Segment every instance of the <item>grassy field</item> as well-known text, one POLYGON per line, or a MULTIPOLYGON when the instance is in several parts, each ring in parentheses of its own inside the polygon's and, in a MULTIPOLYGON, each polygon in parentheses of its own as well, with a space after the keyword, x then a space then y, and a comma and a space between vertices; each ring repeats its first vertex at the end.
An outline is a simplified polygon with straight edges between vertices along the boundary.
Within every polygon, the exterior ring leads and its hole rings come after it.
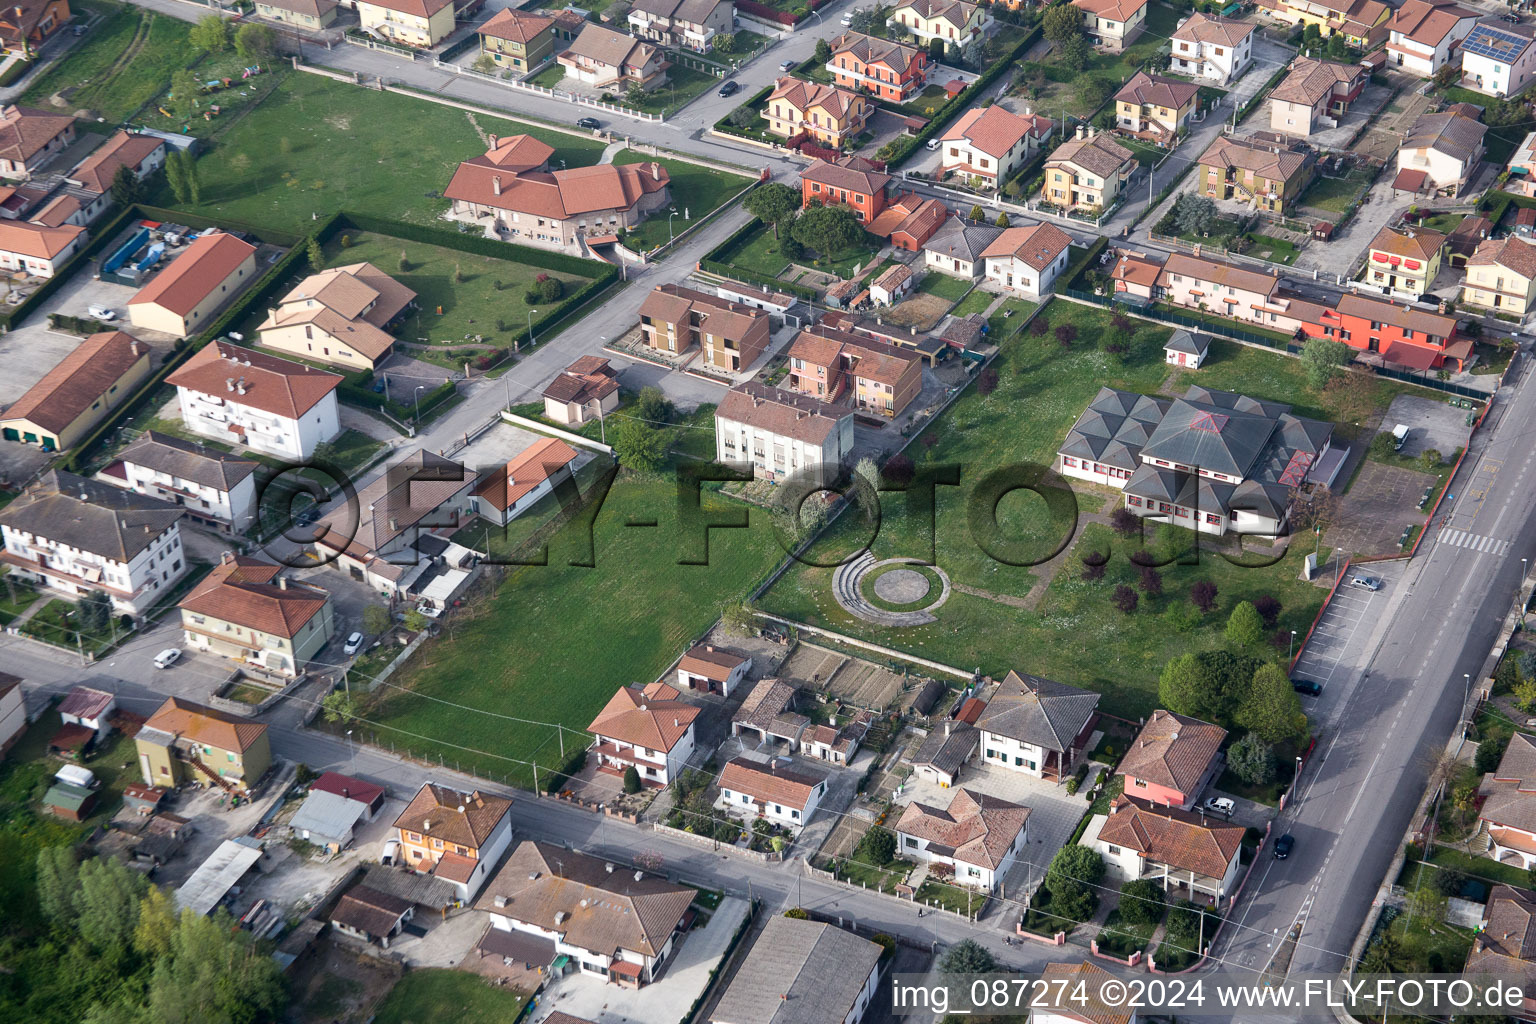
POLYGON ((1319 175, 1312 184, 1300 197, 1298 205, 1342 214, 1364 185, 1374 177, 1374 171, 1359 168, 1351 170, 1344 178, 1326 177, 1319 175))
POLYGON ((155 102, 144 109, 136 120, 151 128, 208 138, 220 134, 224 126, 247 108, 259 104, 293 72, 284 64, 263 64, 261 73, 249 78, 242 77, 244 70, 258 62, 242 58, 232 49, 205 57, 193 71, 199 83, 229 80, 229 86, 197 97, 197 112, 192 117, 168 116, 161 110, 170 110, 174 116, 179 113, 169 100, 171 89, 164 89, 155 102), (217 114, 212 113, 212 106, 220 108, 217 114))
MULTIPOLYGON (((750 177, 715 170, 682 160, 655 157, 639 151, 626 149, 616 154, 612 162, 619 164, 658 161, 666 168, 671 180, 672 207, 677 211, 670 228, 672 233, 681 233, 696 220, 712 212, 751 182, 750 177)), ((664 208, 629 233, 629 237, 647 250, 669 240, 668 209, 664 208)))
POLYGON ((532 84, 545 88, 554 88, 564 79, 566 67, 558 64, 553 64, 527 80, 532 84))
POLYGON ((924 277, 917 289, 918 293, 935 295, 953 302, 960 301, 972 287, 973 282, 968 280, 930 271, 924 277))
POLYGON ((67 56, 35 79, 19 99, 21 104, 65 111, 87 110, 111 123, 123 120, 164 91, 173 73, 191 62, 199 53, 188 44, 189 23, 170 16, 104 0, 91 0, 83 8, 102 13, 105 17, 90 29, 85 39, 67 56), (57 92, 75 86, 64 107, 56 108, 48 101, 57 92))
MULTIPOLYGON (((724 260, 728 265, 767 276, 776 277, 784 273, 790 266, 790 260, 782 254, 780 239, 776 239, 771 228, 764 228, 741 245, 724 260)), ((878 245, 871 240, 870 244, 854 248, 833 260, 817 259, 809 252, 798 264, 802 266, 812 265, 845 278, 852 277, 855 269, 867 267, 879 252, 878 245)), ((873 237, 865 235, 866 240, 873 237)))
MULTIPOLYGON (((424 224, 433 223, 447 205, 439 196, 460 161, 483 152, 485 144, 476 130, 496 135, 531 134, 556 147, 551 167, 593 165, 601 155, 604 143, 483 116, 468 113, 400 95, 363 90, 317 76, 294 75, 220 139, 214 149, 199 161, 203 203, 194 212, 296 231, 309 230, 312 214, 347 209, 424 224), (401 124, 411 125, 411 144, 401 144, 401 124)), ((168 190, 159 199, 174 206, 168 190)))
MULTIPOLYGON (((587 742, 579 733, 620 685, 654 678, 732 602, 737 601, 782 557, 766 515, 753 509, 750 530, 710 530, 707 565, 678 565, 685 551, 697 551, 701 530, 685 536, 679 528, 677 487, 669 475, 625 476, 613 484, 590 535, 574 523, 551 540, 547 566, 512 568, 493 594, 477 590, 462 613, 446 624, 444 637, 429 643, 380 689, 364 712, 382 741, 443 757, 525 786, 531 783, 531 770, 512 759, 535 759, 546 769, 561 764, 555 729, 498 717, 508 716, 564 725, 567 755, 587 742), (487 659, 485 651, 502 649, 515 634, 519 656, 487 659), (594 568, 573 567, 567 563, 586 554, 585 537, 591 537, 594 568), (657 522, 659 529, 626 529, 629 522, 657 522)), ((740 509, 726 499, 705 497, 706 508, 740 509)))
POLYGON ((450 1019, 459 1024, 506 1024, 517 1019, 527 999, 527 994, 517 990, 492 987, 482 976, 465 971, 446 969, 422 969, 407 972, 380 1005, 373 1019, 378 1024, 421 1024, 436 1019, 450 1019))
POLYGON ((525 304, 524 296, 541 272, 561 280, 568 294, 586 284, 586 279, 515 262, 377 234, 348 232, 351 244, 343 250, 339 235, 326 246, 327 265, 332 267, 368 261, 417 293, 418 308, 407 316, 395 335, 404 342, 416 343, 428 338, 435 349, 405 349, 409 355, 452 366, 451 357, 434 347, 473 344, 478 334, 486 345, 504 347, 511 344, 514 334, 526 331, 530 309, 537 318, 554 303, 525 304), (410 269, 401 273, 399 260, 404 252, 410 269))
MULTIPOLYGON (((1394 392, 1380 385, 1365 398, 1311 392, 1295 359, 1221 343, 1200 375, 1171 378, 1156 349, 1143 362, 1123 365, 1098 349, 1101 337, 1115 330, 1108 312, 1057 299, 1038 316, 1049 328, 1041 337, 1026 331, 1001 340, 998 388, 984 398, 972 387, 929 428, 936 439, 930 450, 924 437, 912 451, 919 464, 959 464, 961 486, 939 488, 933 534, 899 502, 886 500, 873 552, 877 558, 934 555, 955 583, 993 596, 953 591, 932 625, 896 630, 877 628, 842 611, 831 595, 832 569, 800 564, 786 574, 759 602, 765 610, 997 677, 1013 667, 1104 692, 1107 712, 1134 718, 1156 707, 1156 677, 1173 655, 1225 646, 1223 625, 1234 604, 1269 593, 1283 604, 1277 630, 1306 629, 1321 602, 1323 592, 1297 580, 1304 552, 1296 548, 1268 569, 1244 569, 1208 550, 1161 569, 1165 594, 1142 599, 1138 612, 1124 616, 1109 603, 1116 584, 1135 584, 1136 567, 1128 562, 1129 546, 1096 522, 1077 527, 1072 510, 1051 512, 1040 495, 1019 489, 1004 496, 996 507, 999 530, 1014 562, 1043 559, 1065 544, 1112 554, 1103 581, 1085 582, 1073 556, 1026 609, 1007 602, 1027 596, 1039 581, 1036 568, 1003 563, 984 552, 969 529, 973 488, 987 473, 1015 463, 1050 465, 1065 433, 1102 384, 1145 393, 1181 394, 1192 383, 1237 389, 1256 397, 1292 402, 1301 414, 1329 418, 1367 403, 1386 403, 1394 392), (1185 595, 1201 579, 1217 584, 1218 609, 1187 624, 1179 620, 1193 610, 1185 595), (1055 328, 1070 323, 1078 332, 1069 349, 1057 342, 1055 328)), ((862 546, 869 531, 859 516, 842 517, 812 551, 812 560, 831 562, 862 546)), ((1078 510, 1098 511, 1109 507, 1110 491, 1073 482, 1078 510)), ((1136 320, 1131 331, 1165 339, 1167 329, 1136 320)), ((1183 548, 1188 533, 1166 528, 1165 544, 1183 548)))
POLYGON ((721 80, 713 75, 674 62, 667 72, 667 83, 645 94, 643 101, 637 105, 630 103, 627 94, 620 95, 618 103, 648 113, 663 114, 675 111, 703 93, 717 87, 721 80))
POLYGON ((970 292, 951 312, 955 317, 963 317, 971 314, 984 312, 997 296, 993 293, 977 289, 970 292))
POLYGON ((1293 263, 1299 251, 1293 242, 1250 231, 1245 235, 1251 244, 1249 254, 1278 264, 1289 265, 1293 263))

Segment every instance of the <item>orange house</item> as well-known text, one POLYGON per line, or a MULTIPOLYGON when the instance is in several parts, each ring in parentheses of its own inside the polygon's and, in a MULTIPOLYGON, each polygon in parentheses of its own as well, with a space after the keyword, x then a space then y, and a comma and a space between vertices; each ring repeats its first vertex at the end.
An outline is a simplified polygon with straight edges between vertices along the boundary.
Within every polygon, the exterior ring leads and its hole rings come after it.
POLYGON ((832 43, 833 55, 826 67, 833 76, 836 85, 844 88, 865 91, 883 100, 898 103, 905 103, 916 97, 925 87, 930 61, 929 52, 924 49, 892 42, 851 31, 839 37, 832 43))
POLYGON ((429 874, 451 885, 460 900, 472 900, 509 846, 511 840, 510 799, 476 791, 465 793, 429 782, 424 785, 393 824, 400 847, 396 862, 419 874, 429 874))
POLYGON ((848 206, 862 223, 871 223, 887 206, 887 187, 892 179, 890 175, 875 169, 873 163, 851 155, 834 162, 819 160, 801 173, 802 207, 809 207, 814 202, 829 205, 839 204, 848 206))
POLYGON ((20 0, 0 11, 0 45, 7 51, 30 55, 37 46, 47 39, 73 17, 67 0, 20 0))

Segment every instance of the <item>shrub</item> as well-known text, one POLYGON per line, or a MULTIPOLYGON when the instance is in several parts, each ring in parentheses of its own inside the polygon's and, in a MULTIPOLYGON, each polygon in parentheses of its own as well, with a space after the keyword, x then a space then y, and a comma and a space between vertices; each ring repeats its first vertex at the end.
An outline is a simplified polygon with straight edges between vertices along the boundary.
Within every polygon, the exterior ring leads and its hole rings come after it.
POLYGON ((524 293, 523 300, 525 304, 531 306, 539 304, 541 300, 540 292, 535 288, 531 288, 524 293))
POLYGON ((563 296, 564 290, 563 283, 557 278, 546 277, 543 281, 539 281, 537 289, 541 302, 555 302, 563 296))
POLYGON ((1114 531, 1124 537, 1133 537, 1141 530, 1142 524, 1141 518, 1137 516, 1126 507, 1122 506, 1115 509, 1110 515, 1109 524, 1114 531))
POLYGON ((1214 610, 1218 593, 1216 585, 1210 581, 1202 580, 1192 585, 1190 593, 1190 599, 1193 605, 1202 613, 1208 613, 1214 610))
POLYGON ((1047 322, 1042 317, 1037 317, 1030 322, 1028 329, 1032 336, 1039 337, 1045 335, 1049 329, 1047 322))
POLYGON ((784 912, 783 916, 790 919, 805 920, 809 919, 810 915, 804 908, 794 907, 784 912))
POLYGON ((1163 889, 1155 882, 1150 879, 1137 879, 1127 883, 1122 887, 1118 906, 1121 919, 1132 924, 1150 924, 1158 920, 1164 912, 1166 897, 1163 889))
POLYGON ((896 837, 891 831, 875 825, 864 834, 855 850, 855 857, 873 865, 882 867, 890 863, 896 853, 896 837))
POLYGON ((623 789, 626 794, 636 794, 641 790, 642 786, 639 774, 635 766, 631 765, 626 767, 623 777, 623 789))
POLYGON ((1116 586, 1112 599, 1113 605, 1123 613, 1128 615, 1135 612, 1139 604, 1139 597, 1135 590, 1126 585, 1122 584, 1116 586))
POLYGON ((1263 594, 1253 602, 1253 606, 1267 628, 1274 628, 1283 607, 1279 600, 1268 594, 1263 594))
POLYGON ((1228 763, 1234 774, 1247 785, 1257 787, 1274 782, 1276 775, 1276 767, 1274 749, 1256 735, 1250 733, 1232 745, 1228 752, 1228 763))
POLYGON ((1262 639, 1263 627, 1260 615, 1252 603, 1244 601, 1238 603, 1229 617, 1225 631, 1227 640, 1235 646, 1246 647, 1255 645, 1262 639))
POLYGON ((1161 575, 1152 566, 1144 566, 1140 568, 1138 584, 1141 590, 1150 597, 1160 596, 1163 591, 1163 584, 1161 575))

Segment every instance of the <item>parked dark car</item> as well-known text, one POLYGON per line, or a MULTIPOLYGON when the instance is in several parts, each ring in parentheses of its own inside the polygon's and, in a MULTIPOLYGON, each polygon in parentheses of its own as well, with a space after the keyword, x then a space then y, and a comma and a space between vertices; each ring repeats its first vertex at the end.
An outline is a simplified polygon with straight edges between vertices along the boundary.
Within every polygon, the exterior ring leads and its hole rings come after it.
POLYGON ((734 79, 723 83, 718 92, 719 97, 728 97, 737 93, 740 89, 739 83, 735 82, 734 79))
POLYGON ((1294 837, 1287 832, 1276 840, 1273 852, 1275 859, 1286 859, 1293 850, 1295 843, 1294 837))
POLYGON ((1308 680, 1293 680, 1293 689, 1298 693, 1308 696, 1317 697, 1321 695, 1323 691, 1323 687, 1319 683, 1308 680))
POLYGON ((578 119, 575 123, 577 127, 590 130, 597 130, 602 127, 602 123, 596 119, 591 117, 583 117, 578 119))

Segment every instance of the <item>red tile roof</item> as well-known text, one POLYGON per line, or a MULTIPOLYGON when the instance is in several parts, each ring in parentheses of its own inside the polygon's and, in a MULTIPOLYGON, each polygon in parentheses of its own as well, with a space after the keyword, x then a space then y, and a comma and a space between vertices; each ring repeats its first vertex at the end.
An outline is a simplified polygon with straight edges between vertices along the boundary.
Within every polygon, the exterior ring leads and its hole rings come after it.
POLYGON ((292 639, 328 604, 329 595, 325 590, 303 584, 284 584, 278 580, 282 567, 245 556, 234 556, 216 566, 177 606, 185 612, 205 616, 271 635, 292 639))
POLYGON ((1231 861, 1238 855, 1245 832, 1244 826, 1205 822, 1203 816, 1164 807, 1155 807, 1121 795, 1111 806, 1111 811, 1099 832, 1100 841, 1134 850, 1151 862, 1217 879, 1224 877, 1231 861))
POLYGON ((560 219, 611 209, 629 210, 644 196, 665 189, 671 183, 667 169, 657 162, 620 165, 600 165, 547 172, 540 171, 512 172, 481 157, 460 164, 443 195, 449 199, 493 208, 560 219))
POLYGON ((222 713, 216 710, 176 697, 169 697, 146 722, 144 728, 157 730, 231 752, 245 752, 266 732, 266 725, 222 713))
POLYGON ((166 379, 170 384, 292 419, 300 417, 337 388, 343 378, 337 375, 216 340, 206 345, 166 379), (244 394, 226 387, 228 379, 244 380, 244 394))
POLYGON ((125 166, 135 168, 156 151, 166 145, 164 141, 156 137, 119 130, 109 141, 80 164, 70 175, 70 179, 93 191, 104 194, 108 192, 118 168, 125 166))
POLYGON ((510 813, 512 799, 483 793, 477 790, 465 793, 429 782, 424 784, 410 803, 394 822, 394 826, 432 838, 478 850, 492 835, 500 821, 510 813))
POLYGON ((554 18, 507 8, 499 11, 475 30, 481 35, 504 39, 525 44, 551 29, 554 24, 554 18))
POLYGON ((942 810, 915 801, 907 806, 896 825, 896 831, 954 849, 954 860, 994 869, 999 867, 1023 830, 1031 812, 1027 807, 960 787, 955 793, 948 807, 942 810))
POLYGON ((216 232, 199 236, 167 267, 156 275, 149 283, 130 299, 128 305, 155 304, 179 315, 187 315, 221 285, 248 259, 254 256, 256 247, 227 233, 216 232))
POLYGON ((676 699, 679 691, 669 686, 655 684, 651 687, 626 686, 619 689, 589 725, 587 730, 597 735, 654 750, 669 751, 686 735, 699 713, 699 708, 676 699))
POLYGON ((310 783, 310 790, 328 793, 370 805, 387 794, 385 788, 354 777, 326 771, 310 783))
POLYGON ((1188 797, 1204 776, 1227 734, 1226 730, 1212 724, 1158 709, 1149 717, 1119 765, 1119 774, 1175 789, 1188 797))
POLYGON ((576 459, 578 453, 565 442, 552 438, 544 438, 534 443, 498 470, 483 477, 471 492, 502 511, 514 505, 555 473, 576 459))
POLYGON ((727 762, 720 776, 719 788, 752 796, 757 803, 769 801, 785 807, 803 811, 810 800, 815 787, 825 782, 825 777, 796 770, 778 761, 766 764, 739 757, 727 762))
MULTIPOLYGON (((26 420, 42 428, 56 433, 65 429, 89 409, 92 404, 107 397, 107 392, 136 364, 149 358, 149 348, 120 330, 92 334, 4 411, 4 420, 26 420)), ((119 401, 128 397, 125 393, 118 396, 119 401)))

